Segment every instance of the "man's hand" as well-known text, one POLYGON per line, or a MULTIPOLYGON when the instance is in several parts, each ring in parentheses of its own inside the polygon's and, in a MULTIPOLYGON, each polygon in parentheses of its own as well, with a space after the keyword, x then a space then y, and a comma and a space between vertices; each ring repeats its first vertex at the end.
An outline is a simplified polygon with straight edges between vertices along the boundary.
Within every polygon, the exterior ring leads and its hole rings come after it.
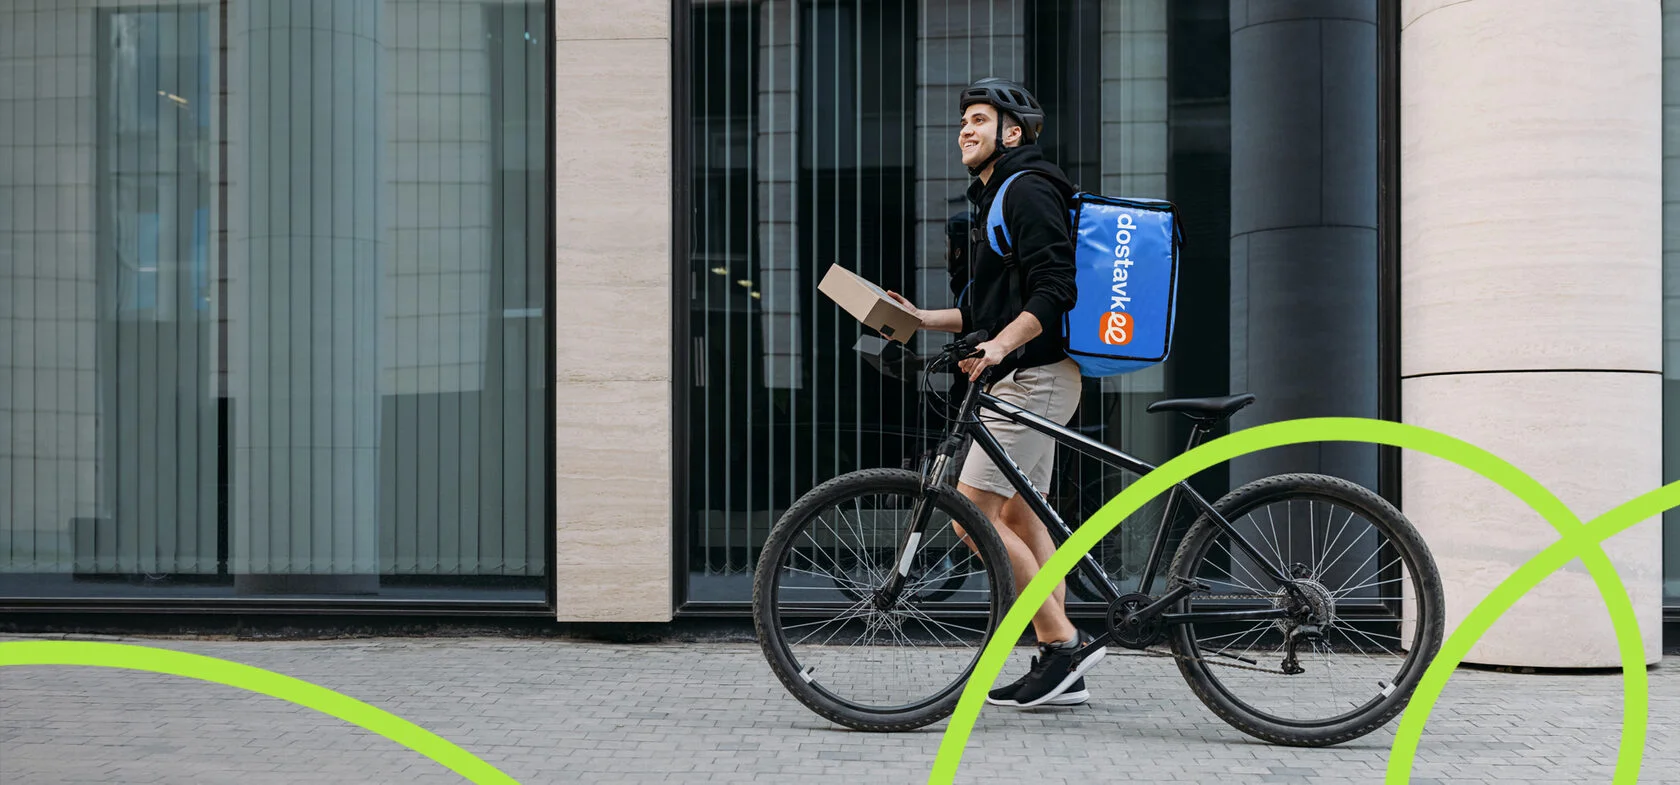
POLYGON ((998 336, 975 347, 984 354, 959 362, 959 368, 968 373, 970 382, 977 381, 980 375, 986 368, 997 365, 1029 341, 1041 334, 1042 329, 1036 317, 1031 312, 1023 312, 998 336))
POLYGON ((894 301, 915 315, 921 324, 922 329, 939 332, 956 333, 962 329, 962 316, 959 309, 923 310, 918 308, 906 298, 894 291, 889 290, 887 294, 894 301))
POLYGON ((990 340, 976 345, 976 350, 984 353, 959 362, 959 368, 968 374, 970 382, 977 381, 982 372, 989 367, 997 365, 1012 351, 996 340, 990 340))
POLYGON ((921 310, 907 299, 901 295, 894 291, 889 290, 887 293, 889 297, 915 315, 918 320, 925 322, 926 320, 921 310))

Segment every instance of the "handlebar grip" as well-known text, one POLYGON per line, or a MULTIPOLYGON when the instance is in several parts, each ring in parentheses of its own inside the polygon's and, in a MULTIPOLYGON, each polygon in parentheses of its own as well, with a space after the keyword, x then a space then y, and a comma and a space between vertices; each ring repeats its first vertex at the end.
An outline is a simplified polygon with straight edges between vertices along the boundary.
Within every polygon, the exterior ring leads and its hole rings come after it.
POLYGON ((966 348, 971 349, 975 348, 978 344, 986 341, 989 337, 989 333, 985 330, 979 330, 963 337, 959 343, 966 348))

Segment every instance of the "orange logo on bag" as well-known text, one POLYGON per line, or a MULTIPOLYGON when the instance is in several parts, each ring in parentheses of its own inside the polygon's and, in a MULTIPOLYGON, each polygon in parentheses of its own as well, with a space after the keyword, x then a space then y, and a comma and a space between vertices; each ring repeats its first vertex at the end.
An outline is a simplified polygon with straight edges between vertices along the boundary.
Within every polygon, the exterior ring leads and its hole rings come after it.
POLYGON ((1111 345, 1124 345, 1130 342, 1133 334, 1130 316, 1124 312, 1110 312, 1105 314, 1102 320, 1101 336, 1104 343, 1111 345))

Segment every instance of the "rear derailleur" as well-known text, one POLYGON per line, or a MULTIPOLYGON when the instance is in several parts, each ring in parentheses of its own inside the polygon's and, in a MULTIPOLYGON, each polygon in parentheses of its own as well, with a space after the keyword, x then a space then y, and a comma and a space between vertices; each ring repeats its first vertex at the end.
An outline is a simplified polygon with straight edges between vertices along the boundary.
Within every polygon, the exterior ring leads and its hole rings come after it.
POLYGON ((1283 674, 1296 675, 1306 672, 1297 658, 1297 647, 1305 643, 1309 648, 1325 640, 1324 629, 1334 613, 1334 601, 1331 593, 1322 583, 1309 577, 1305 565, 1295 565, 1293 572, 1296 580, 1293 586, 1296 599, 1291 603, 1294 612, 1289 620, 1281 624, 1285 635, 1286 651, 1281 667, 1283 674))

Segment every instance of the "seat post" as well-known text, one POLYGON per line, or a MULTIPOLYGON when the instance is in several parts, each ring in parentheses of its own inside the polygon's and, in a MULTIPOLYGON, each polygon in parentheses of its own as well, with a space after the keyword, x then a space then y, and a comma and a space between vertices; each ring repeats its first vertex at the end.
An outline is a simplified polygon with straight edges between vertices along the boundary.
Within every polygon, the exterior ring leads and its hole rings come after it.
POLYGON ((1203 420, 1197 419, 1192 419, 1192 431, 1185 449, 1186 452, 1194 448, 1200 443, 1203 436, 1212 432, 1212 428, 1207 425, 1203 420))

